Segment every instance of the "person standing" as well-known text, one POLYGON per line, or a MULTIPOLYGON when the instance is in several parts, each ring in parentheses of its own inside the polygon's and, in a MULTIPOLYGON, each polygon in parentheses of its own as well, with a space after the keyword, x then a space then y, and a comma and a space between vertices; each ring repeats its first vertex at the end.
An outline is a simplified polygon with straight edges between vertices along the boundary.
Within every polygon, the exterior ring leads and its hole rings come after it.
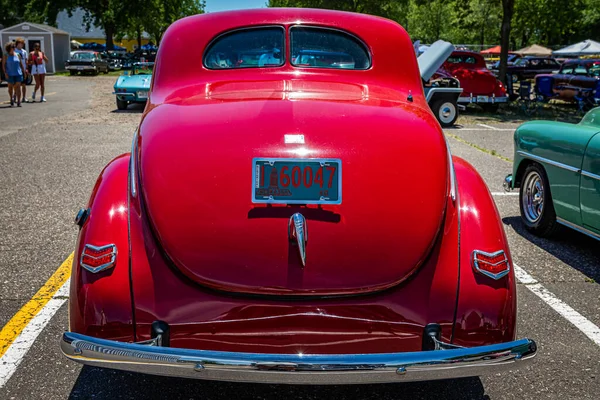
POLYGON ((21 91, 20 87, 23 80, 22 60, 20 55, 15 50, 15 42, 8 42, 5 47, 6 52, 5 56, 2 60, 2 67, 8 83, 8 89, 11 105, 12 108, 16 99, 17 107, 21 107, 21 91))
POLYGON ((44 53, 40 49, 40 44, 35 42, 34 49, 30 54, 30 58, 32 65, 32 73, 35 80, 35 86, 34 91, 32 97, 32 101, 35 101, 36 93, 38 89, 40 89, 41 95, 40 102, 47 102, 44 96, 45 92, 45 81, 46 69, 45 62, 49 61, 44 53))
POLYGON ((28 57, 28 52, 24 49, 25 43, 23 38, 20 37, 15 40, 15 51, 19 54, 22 61, 23 81, 21 85, 22 98, 23 102, 27 103, 29 101, 26 97, 26 82, 28 75, 27 65, 28 57))

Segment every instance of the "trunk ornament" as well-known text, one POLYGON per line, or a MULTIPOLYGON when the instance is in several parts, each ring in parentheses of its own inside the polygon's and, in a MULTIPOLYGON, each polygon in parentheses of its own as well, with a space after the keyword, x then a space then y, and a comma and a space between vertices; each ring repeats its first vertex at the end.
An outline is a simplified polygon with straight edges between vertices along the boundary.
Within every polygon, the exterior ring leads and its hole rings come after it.
POLYGON ((288 230, 289 240, 297 245, 303 268, 306 266, 306 246, 308 237, 307 232, 307 225, 305 217, 300 213, 294 213, 290 218, 288 225, 288 230))

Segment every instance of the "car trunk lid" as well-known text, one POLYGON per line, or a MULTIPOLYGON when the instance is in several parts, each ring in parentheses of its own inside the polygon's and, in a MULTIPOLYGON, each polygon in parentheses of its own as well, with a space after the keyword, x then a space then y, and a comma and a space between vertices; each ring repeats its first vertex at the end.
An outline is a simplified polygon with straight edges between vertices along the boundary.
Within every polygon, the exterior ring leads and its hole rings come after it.
MULTIPOLYGON (((155 108, 146 115, 140 130, 140 170, 143 199, 157 239, 173 265, 194 282, 216 289, 241 293, 287 295, 334 295, 363 293, 388 288, 408 278, 425 260, 436 238, 444 211, 448 186, 447 151, 443 133, 430 113, 412 104, 391 102, 372 98, 363 101, 358 90, 341 86, 329 92, 328 101, 310 99, 310 88, 304 87, 303 95, 293 100, 278 90, 269 90, 259 85, 245 92, 241 83, 235 86, 237 96, 228 96, 226 90, 199 98, 176 99, 155 108), (252 203, 254 159, 258 158, 339 159, 342 165, 341 204, 299 205, 252 203), (304 266, 297 240, 291 237, 290 220, 295 213, 303 215, 308 236, 304 266), (285 136, 290 134, 302 139, 287 144, 285 136), (176 127, 168 121, 177 121, 176 127)), ((317 86, 316 91, 328 91, 317 86)))

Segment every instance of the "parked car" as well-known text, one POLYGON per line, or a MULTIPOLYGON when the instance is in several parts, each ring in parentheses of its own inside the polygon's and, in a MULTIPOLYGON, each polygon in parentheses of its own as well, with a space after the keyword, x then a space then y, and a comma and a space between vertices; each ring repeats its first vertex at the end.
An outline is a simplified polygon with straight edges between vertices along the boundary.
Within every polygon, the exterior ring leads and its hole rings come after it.
POLYGON ((93 75, 97 75, 101 72, 107 74, 109 70, 108 58, 105 54, 93 51, 77 51, 73 52, 69 60, 65 62, 65 69, 69 71, 71 75, 75 75, 79 72, 83 74, 88 73, 93 75))
POLYGON ((69 304, 69 331, 64 333, 60 344, 66 357, 88 365, 162 375, 243 382, 329 384, 409 381, 479 375, 524 366, 536 353, 535 341, 516 338, 516 300, 515 277, 504 228, 485 182, 472 166, 459 157, 452 157, 442 129, 427 105, 413 47, 407 32, 394 21, 368 15, 327 10, 267 8, 252 10, 211 13, 181 19, 170 26, 162 38, 148 103, 134 136, 131 152, 112 160, 101 173, 87 206, 75 218, 80 228, 71 277, 69 304), (317 47, 326 52, 343 52, 353 57, 354 67, 301 65, 290 56, 317 47), (279 62, 240 68, 238 54, 261 49, 267 58, 275 47, 282 50, 279 62), (182 62, 181 56, 189 53, 189 39, 193 39, 199 62, 182 62), (409 176, 411 192, 400 195, 400 184, 409 176), (207 65, 216 53, 225 58, 222 66, 207 65))
POLYGON ((578 125, 551 121, 534 121, 523 124, 515 132, 515 151, 513 169, 513 174, 506 177, 504 184, 507 190, 520 188, 519 199, 521 218, 526 228, 535 234, 543 237, 552 236, 560 226, 565 226, 600 240, 600 106, 588 112, 578 125))
MULTIPOLYGON (((509 100, 506 91, 502 83, 491 71, 487 69, 484 59, 480 54, 468 51, 454 51, 444 63, 441 68, 458 80, 462 89, 462 94, 458 99, 458 104, 469 104, 474 103, 478 104, 488 111, 496 111, 500 103, 505 103, 509 100)), ((440 70, 437 75, 441 75, 440 70)))
MULTIPOLYGON (((512 65, 523 56, 516 54, 508 54, 507 64, 508 66, 512 65)), ((500 65, 500 60, 494 60, 494 61, 489 67, 490 70, 498 72, 500 65)))
POLYGON ((507 66, 507 74, 511 75, 513 82, 529 79, 533 79, 537 74, 551 73, 560 69, 560 64, 555 59, 547 57, 541 57, 527 56, 518 59, 511 65, 507 66))
POLYGON ((148 96, 154 63, 134 63, 131 74, 126 73, 118 78, 114 86, 114 93, 116 96, 116 105, 119 110, 124 110, 132 103, 146 103, 148 96))
POLYGON ((540 74, 535 77, 535 88, 538 99, 544 101, 554 98, 560 99, 566 101, 582 101, 586 103, 591 107, 596 104, 600 103, 600 59, 567 60, 561 67, 557 74, 540 74))
POLYGON ((454 46, 448 42, 440 40, 432 45, 423 53, 418 58, 418 64, 426 98, 428 104, 436 118, 442 127, 449 127, 454 125, 459 115, 458 99, 462 91, 459 81, 448 73, 443 72, 439 73, 439 68, 446 60, 454 50, 454 46))

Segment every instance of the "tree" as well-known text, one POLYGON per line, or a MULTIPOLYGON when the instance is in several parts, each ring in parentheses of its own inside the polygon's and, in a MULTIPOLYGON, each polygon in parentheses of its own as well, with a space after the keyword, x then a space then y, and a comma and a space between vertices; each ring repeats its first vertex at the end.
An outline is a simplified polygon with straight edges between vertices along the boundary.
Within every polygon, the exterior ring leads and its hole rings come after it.
POLYGON ((506 84, 506 74, 508 58, 508 52, 510 40, 511 25, 514 11, 515 0, 502 0, 503 15, 502 19, 501 30, 501 50, 499 72, 499 79, 506 84))
POLYGON ((123 29, 127 20, 127 12, 131 10, 130 4, 120 0, 77 0, 79 6, 83 8, 86 12, 84 22, 89 26, 93 24, 104 29, 106 38, 106 48, 111 51, 114 47, 113 37, 123 29))
POLYGON ((187 16, 204 13, 205 7, 205 0, 133 0, 128 3, 130 7, 139 11, 137 17, 146 31, 150 34, 157 43, 160 43, 163 35, 168 27, 177 20, 187 16), (137 2, 141 3, 138 5, 133 5, 137 2))

